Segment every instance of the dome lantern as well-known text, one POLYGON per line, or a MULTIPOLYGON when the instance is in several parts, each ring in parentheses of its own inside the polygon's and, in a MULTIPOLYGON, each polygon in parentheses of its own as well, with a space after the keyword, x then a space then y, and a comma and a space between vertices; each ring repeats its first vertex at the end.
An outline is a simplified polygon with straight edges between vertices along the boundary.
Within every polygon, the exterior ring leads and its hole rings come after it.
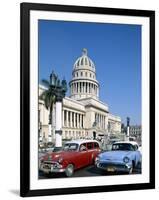
POLYGON ((87 56, 87 50, 88 49, 84 48, 83 47, 82 54, 87 56))

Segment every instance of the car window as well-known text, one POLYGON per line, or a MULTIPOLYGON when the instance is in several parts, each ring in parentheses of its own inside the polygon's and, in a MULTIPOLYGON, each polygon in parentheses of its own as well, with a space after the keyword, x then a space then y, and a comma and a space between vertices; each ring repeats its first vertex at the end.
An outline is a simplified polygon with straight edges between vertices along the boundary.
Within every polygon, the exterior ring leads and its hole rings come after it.
POLYGON ((74 143, 67 143, 68 144, 65 144, 63 149, 65 150, 63 151, 76 151, 78 148, 78 144, 74 143))
POLYGON ((87 150, 86 143, 84 143, 80 145, 80 151, 87 150))
POLYGON ((87 143, 87 148, 89 149, 93 149, 93 143, 89 142, 91 143, 87 143))
POLYGON ((137 151, 138 149, 138 145, 134 145, 134 150, 137 151))
POLYGON ((94 148, 99 148, 99 145, 96 141, 94 144, 94 148))
POLYGON ((112 150, 116 150, 129 151, 133 151, 134 149, 132 145, 127 143, 116 143, 118 144, 113 144, 112 146, 112 150))

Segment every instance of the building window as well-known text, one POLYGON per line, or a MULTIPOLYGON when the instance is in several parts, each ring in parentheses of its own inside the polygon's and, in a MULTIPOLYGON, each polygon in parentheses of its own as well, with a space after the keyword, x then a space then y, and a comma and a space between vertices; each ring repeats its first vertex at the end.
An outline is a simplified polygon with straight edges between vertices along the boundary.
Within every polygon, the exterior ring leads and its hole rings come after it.
POLYGON ((77 78, 78 76, 78 71, 76 74, 77 78))
POLYGON ((85 76, 87 77, 87 72, 85 72, 85 76))
POLYGON ((90 78, 92 76, 91 72, 90 74, 90 78))
POLYGON ((81 72, 81 78, 83 76, 83 72, 81 72))

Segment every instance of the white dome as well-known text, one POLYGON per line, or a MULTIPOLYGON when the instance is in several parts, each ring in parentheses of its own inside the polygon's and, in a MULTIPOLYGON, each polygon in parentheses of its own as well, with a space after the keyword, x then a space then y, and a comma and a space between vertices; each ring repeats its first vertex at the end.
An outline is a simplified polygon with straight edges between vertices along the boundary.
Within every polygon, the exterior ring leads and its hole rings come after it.
POLYGON ((74 70, 78 68, 82 68, 80 67, 84 68, 82 67, 91 68, 94 72, 95 70, 95 66, 93 62, 87 55, 87 49, 84 48, 82 52, 82 56, 78 58, 75 62, 74 66, 74 70))
POLYGON ((77 59, 74 65, 72 75, 72 79, 69 83, 70 87, 70 97, 77 100, 91 97, 92 98, 98 99, 99 95, 99 84, 96 78, 95 66, 93 62, 87 55, 87 49, 83 49, 82 52, 82 56, 77 59))

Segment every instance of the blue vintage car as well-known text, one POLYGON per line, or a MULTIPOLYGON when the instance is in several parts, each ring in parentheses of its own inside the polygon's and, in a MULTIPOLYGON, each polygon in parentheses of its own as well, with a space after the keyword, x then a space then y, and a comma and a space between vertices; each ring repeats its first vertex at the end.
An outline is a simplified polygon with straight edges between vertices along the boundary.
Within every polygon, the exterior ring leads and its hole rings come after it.
POLYGON ((138 144, 136 142, 124 141, 122 142, 117 142, 113 143, 111 151, 104 152, 99 154, 95 161, 95 164, 97 168, 105 170, 108 172, 123 172, 132 173, 134 168, 138 166, 139 163, 141 163, 141 152, 140 152, 138 144))

